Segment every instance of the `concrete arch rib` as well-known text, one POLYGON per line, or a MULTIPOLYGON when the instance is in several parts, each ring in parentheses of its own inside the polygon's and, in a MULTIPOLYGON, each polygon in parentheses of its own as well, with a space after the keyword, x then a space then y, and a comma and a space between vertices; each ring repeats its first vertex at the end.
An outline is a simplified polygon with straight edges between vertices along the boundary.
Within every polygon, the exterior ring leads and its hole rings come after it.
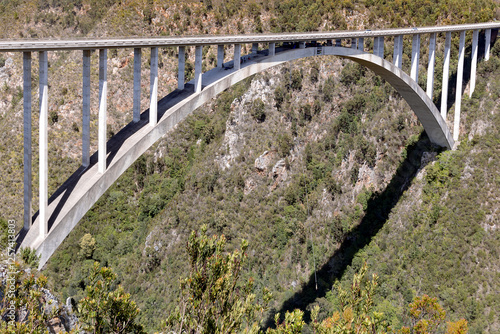
MULTIPOLYGON (((32 226, 26 234, 20 236, 21 247, 30 247, 35 249, 40 258, 40 268, 44 265, 57 248, 85 214, 126 169, 130 167, 141 155, 178 123, 193 111, 229 87, 252 75, 288 61, 320 55, 334 55, 350 59, 367 67, 387 80, 407 101, 419 118, 432 142, 443 147, 453 148, 453 141, 447 126, 437 109, 421 88, 407 75, 398 68, 381 58, 358 50, 338 47, 323 47, 319 49, 313 47, 302 49, 296 49, 280 52, 271 57, 259 56, 244 60, 239 70, 229 69, 224 70, 217 68, 203 74, 203 90, 199 93, 194 93, 193 82, 187 84, 186 89, 174 91, 158 103, 158 122, 154 127, 148 124, 148 111, 142 113, 140 122, 130 123, 107 142, 107 170, 103 173, 98 173, 97 152, 91 157, 90 167, 81 167, 61 186, 49 200, 49 232, 44 239, 38 235, 38 216, 34 221, 32 226)), ((224 65, 231 67, 231 62, 224 65)))

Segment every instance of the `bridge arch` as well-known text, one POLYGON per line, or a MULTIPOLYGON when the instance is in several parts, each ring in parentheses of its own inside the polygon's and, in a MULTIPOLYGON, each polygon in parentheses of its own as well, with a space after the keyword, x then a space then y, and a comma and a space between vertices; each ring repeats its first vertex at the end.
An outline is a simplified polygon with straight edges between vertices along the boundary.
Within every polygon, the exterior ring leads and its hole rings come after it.
MULTIPOLYGON (((30 247, 36 249, 37 254, 41 256, 39 266, 42 267, 84 215, 127 168, 158 140, 189 114, 231 86, 255 74, 292 60, 322 55, 333 55, 352 60, 370 69, 388 81, 406 100, 422 124, 432 142, 443 147, 452 148, 454 143, 447 125, 432 101, 418 84, 399 68, 378 56, 351 48, 327 46, 295 49, 279 52, 272 56, 256 56, 245 61, 239 69, 224 69, 216 68, 203 74, 201 92, 194 93, 194 80, 188 84, 184 90, 176 90, 158 102, 158 121, 156 125, 149 125, 149 109, 142 113, 138 123, 131 122, 107 142, 107 167, 103 174, 98 171, 98 151, 92 156, 88 167, 81 167, 49 198, 48 213, 49 233, 44 237, 39 234, 39 217, 35 219, 32 227, 21 235, 21 247, 30 247)), ((232 66, 231 62, 226 65, 232 66)))

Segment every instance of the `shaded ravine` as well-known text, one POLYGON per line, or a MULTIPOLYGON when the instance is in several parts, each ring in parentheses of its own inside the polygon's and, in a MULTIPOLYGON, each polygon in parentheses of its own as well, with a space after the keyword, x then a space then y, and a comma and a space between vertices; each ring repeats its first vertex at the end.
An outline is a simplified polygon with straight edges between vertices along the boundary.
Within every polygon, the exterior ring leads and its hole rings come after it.
POLYGON ((367 246, 387 221, 392 210, 398 202, 405 190, 409 188, 421 165, 421 160, 423 153, 437 149, 431 143, 424 131, 417 142, 407 147, 407 158, 401 162, 389 184, 382 192, 376 193, 368 201, 365 215, 358 226, 344 236, 340 246, 316 272, 317 278, 317 290, 316 285, 315 273, 311 274, 308 281, 301 290, 282 303, 282 307, 269 315, 265 322, 265 327, 274 327, 274 317, 277 312, 284 318, 284 314, 298 308, 304 311, 304 320, 309 323, 310 317, 309 306, 318 298, 324 297, 328 291, 332 289, 334 282, 341 279, 346 269, 350 266, 355 255, 362 249, 367 246))

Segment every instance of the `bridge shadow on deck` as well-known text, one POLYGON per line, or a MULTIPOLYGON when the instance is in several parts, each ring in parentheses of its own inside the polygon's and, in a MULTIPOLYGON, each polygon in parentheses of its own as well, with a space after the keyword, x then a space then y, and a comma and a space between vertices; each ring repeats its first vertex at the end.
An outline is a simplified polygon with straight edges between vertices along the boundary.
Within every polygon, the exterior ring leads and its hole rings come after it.
POLYGON ((292 311, 298 308, 304 311, 304 320, 310 323, 310 307, 317 299, 325 296, 327 292, 331 290, 335 281, 340 280, 348 266, 352 263, 354 256, 362 249, 367 246, 388 220, 390 212, 398 202, 402 194, 410 185, 421 165, 421 159, 424 152, 434 150, 433 146, 424 131, 416 143, 407 148, 407 157, 399 166, 388 186, 381 192, 375 195, 368 201, 367 210, 359 225, 345 236, 338 250, 333 253, 325 264, 316 270, 317 278, 317 287, 314 273, 312 273, 307 283, 289 299, 284 302, 280 310, 271 313, 266 321, 265 327, 274 327, 274 315, 278 311, 283 321, 285 311, 292 311))
MULTIPOLYGON (((54 201, 58 200, 55 208, 51 213, 48 219, 48 231, 50 232, 56 220, 67 202, 68 199, 78 184, 83 175, 94 167, 98 162, 98 152, 96 151, 90 158, 90 163, 88 167, 80 166, 54 193, 48 200, 49 207, 54 201)), ((128 124, 107 141, 107 149, 106 168, 109 167, 124 144, 130 137, 149 124, 149 108, 141 114, 140 120, 136 123, 132 122, 128 124)), ((158 101, 158 121, 160 121, 167 111, 176 104, 194 93, 194 85, 186 83, 184 90, 175 90, 158 101)), ((16 252, 22 243, 28 231, 22 228, 17 237, 16 252)), ((32 218, 32 223, 34 223, 40 213, 37 211, 32 218)))

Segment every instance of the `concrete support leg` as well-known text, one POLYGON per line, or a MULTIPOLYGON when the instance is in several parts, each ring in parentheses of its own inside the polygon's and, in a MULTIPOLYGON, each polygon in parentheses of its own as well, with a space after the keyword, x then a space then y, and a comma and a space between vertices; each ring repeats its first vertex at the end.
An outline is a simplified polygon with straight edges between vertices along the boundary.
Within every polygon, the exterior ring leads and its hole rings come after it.
POLYGON ((485 34, 485 60, 489 60, 490 55, 491 41, 491 29, 486 29, 485 34))
POLYGON ((379 37, 374 37, 373 50, 373 55, 374 55, 378 56, 379 54, 379 37))
POLYGON ((31 69, 32 59, 31 52, 23 52, 23 106, 24 110, 23 114, 24 146, 24 213, 23 219, 24 221, 23 227, 26 231, 30 229, 32 221, 32 143, 32 120, 31 116, 32 108, 31 83, 31 69))
POLYGON ((253 43, 252 46, 251 53, 256 55, 258 52, 258 43, 253 43))
POLYGON ((472 60, 471 65, 470 84, 469 97, 471 97, 475 89, 476 77, 477 62, 478 56, 478 38, 479 30, 474 30, 473 32, 472 49, 472 60))
POLYGON ((352 38, 351 41, 351 48, 353 49, 357 49, 357 40, 356 38, 352 38))
POLYGON ((342 40, 340 39, 336 39, 336 43, 335 46, 337 47, 341 47, 342 45, 342 40))
POLYGON ((269 56, 274 56, 275 54, 275 43, 269 43, 269 56))
POLYGON ((218 45, 217 52, 217 68, 221 68, 223 67, 224 59, 224 45, 218 45))
POLYGON ((106 164, 107 150, 106 145, 107 137, 107 49, 99 49, 99 105, 98 128, 98 173, 104 173, 106 169, 106 164))
POLYGON ((39 229, 40 236, 45 237, 48 232, 48 216, 47 212, 48 204, 48 130, 47 126, 48 118, 48 64, 47 51, 41 51, 39 54, 39 105, 40 109, 39 122, 39 229))
POLYGON ((233 67, 235 70, 239 70, 240 69, 241 59, 241 44, 235 44, 234 47, 234 52, 233 67))
POLYGON ((446 119, 447 112, 448 94, 449 72, 450 59, 451 37, 451 32, 447 32, 446 35, 444 53, 443 74, 442 83, 441 106, 440 110, 441 112, 441 116, 446 119))
POLYGON ((365 38, 361 37, 358 39, 358 43, 357 48, 362 51, 364 51, 364 39, 365 38))
POLYGON ((333 40, 327 40, 326 42, 326 46, 333 46, 333 40))
POLYGON ((434 76, 435 55, 436 39, 436 33, 431 33, 430 37, 429 46, 428 72, 427 75, 427 87, 426 92, 429 98, 432 99, 433 92, 434 76))
POLYGON ((306 43, 302 41, 303 42, 299 42, 299 47, 300 49, 304 49, 306 47, 306 43))
POLYGON ((457 81, 455 103, 454 126, 453 137, 456 142, 459 137, 459 127, 460 123, 461 103, 462 89, 463 79, 463 74, 465 46, 465 31, 461 31, 460 34, 459 55, 457 71, 457 81))
POLYGON ((154 46, 151 50, 150 73, 150 98, 149 119, 149 123, 151 126, 155 126, 158 120, 157 113, 158 109, 157 108, 158 102, 157 104, 158 86, 158 48, 154 46))
MULTIPOLYGON (((184 45, 179 47, 178 58, 178 89, 182 90, 185 86, 185 49, 184 45)), ((218 68, 219 66, 219 59, 218 61, 218 68)), ((222 54, 222 58, 223 60, 223 56, 222 54)))
POLYGON ((202 46, 196 46, 195 51, 195 92, 197 93, 201 92, 202 88, 202 46))
POLYGON ((82 166, 87 167, 90 165, 90 86, 91 82, 90 78, 91 68, 91 50, 83 50, 83 62, 82 75, 83 79, 82 88, 82 151, 82 166))
POLYGON ((399 35, 394 37, 394 45, 393 62, 395 66, 401 69, 402 67, 403 44, 403 43, 403 35, 399 35))
POLYGON ((141 68, 142 48, 134 48, 134 75, 133 98, 133 122, 138 122, 140 119, 141 105, 141 68))
POLYGON ((382 36, 378 38, 378 44, 379 42, 378 51, 378 56, 382 58, 384 58, 384 36, 383 38, 382 36))
POLYGON ((420 45, 420 36, 419 34, 415 34, 414 36, 413 34, 412 47, 412 54, 411 67, 411 71, 410 75, 412 79, 418 83, 418 73, 419 65, 420 45))

